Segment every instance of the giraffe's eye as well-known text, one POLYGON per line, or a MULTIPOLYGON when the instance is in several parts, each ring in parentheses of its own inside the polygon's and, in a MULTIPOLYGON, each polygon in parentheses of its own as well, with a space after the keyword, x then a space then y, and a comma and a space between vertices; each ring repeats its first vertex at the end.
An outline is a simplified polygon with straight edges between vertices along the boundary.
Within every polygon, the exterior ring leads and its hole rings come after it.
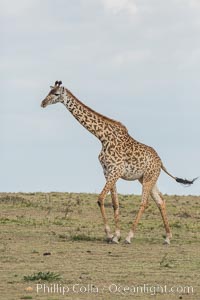
POLYGON ((58 96, 61 95, 57 93, 53 95, 58 96))

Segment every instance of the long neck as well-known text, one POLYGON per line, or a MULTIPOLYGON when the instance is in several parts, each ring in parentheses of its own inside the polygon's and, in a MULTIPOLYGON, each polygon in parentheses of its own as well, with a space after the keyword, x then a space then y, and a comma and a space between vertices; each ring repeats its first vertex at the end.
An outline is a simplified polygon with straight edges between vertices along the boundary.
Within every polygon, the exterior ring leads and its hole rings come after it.
POLYGON ((109 139, 109 135, 115 133, 115 131, 120 129, 127 132, 127 130, 125 126, 118 122, 108 118, 94 111, 84 104, 73 95, 69 90, 65 89, 64 98, 63 103, 66 107, 82 126, 83 126, 90 132, 94 135, 102 142, 103 142, 107 139, 109 139))

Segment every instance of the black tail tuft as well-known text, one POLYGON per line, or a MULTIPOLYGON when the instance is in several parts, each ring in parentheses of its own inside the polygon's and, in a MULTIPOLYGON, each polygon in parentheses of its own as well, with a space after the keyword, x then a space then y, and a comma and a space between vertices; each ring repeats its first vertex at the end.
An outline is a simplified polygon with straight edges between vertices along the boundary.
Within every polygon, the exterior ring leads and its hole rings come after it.
POLYGON ((181 183, 185 185, 190 185, 194 183, 194 181, 199 177, 192 179, 194 180, 190 180, 179 178, 176 177, 176 181, 179 183, 181 183))

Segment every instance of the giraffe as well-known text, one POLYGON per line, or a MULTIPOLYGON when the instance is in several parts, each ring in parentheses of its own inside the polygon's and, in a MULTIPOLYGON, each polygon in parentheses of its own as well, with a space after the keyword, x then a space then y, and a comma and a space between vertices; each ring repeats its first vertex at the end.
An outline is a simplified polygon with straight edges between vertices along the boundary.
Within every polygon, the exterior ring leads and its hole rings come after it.
POLYGON ((51 86, 51 90, 41 104, 43 108, 51 104, 62 103, 76 119, 79 123, 100 140, 102 148, 98 158, 102 166, 106 182, 98 198, 98 203, 102 215, 105 231, 108 242, 119 243, 120 237, 119 214, 119 203, 116 186, 116 183, 119 178, 132 181, 137 179, 142 185, 142 197, 140 207, 130 230, 124 242, 130 244, 132 239, 135 235, 137 225, 148 203, 149 196, 151 196, 157 205, 160 211, 166 233, 165 244, 170 244, 170 240, 172 235, 167 216, 165 201, 156 184, 161 171, 162 170, 179 183, 190 185, 197 179, 189 180, 176 177, 170 174, 164 166, 156 151, 151 147, 139 142, 130 136, 126 127, 121 123, 105 116, 93 110, 84 104, 76 97, 67 88, 63 87, 61 81, 56 81, 54 86, 51 86), (112 235, 108 222, 105 211, 104 203, 106 196, 110 191, 113 204, 115 227, 115 233, 112 235))

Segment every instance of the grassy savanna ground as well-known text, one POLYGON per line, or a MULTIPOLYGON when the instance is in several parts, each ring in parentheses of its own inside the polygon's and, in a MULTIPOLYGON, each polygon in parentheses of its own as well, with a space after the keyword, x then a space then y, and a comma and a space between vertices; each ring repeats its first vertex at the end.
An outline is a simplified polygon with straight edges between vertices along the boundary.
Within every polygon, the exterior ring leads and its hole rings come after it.
MULTIPOLYGON (((164 231, 160 214, 155 204, 151 201, 138 227, 137 234, 131 245, 125 245, 123 242, 139 207, 140 201, 140 196, 128 196, 120 195, 120 205, 122 236, 121 244, 115 245, 106 243, 99 208, 96 203, 97 195, 89 194, 55 193, 10 194, 0 193, 0 236, 1 240, 0 247, 0 300, 35 299, 47 299, 51 300, 66 299, 143 299, 200 299, 200 242, 199 238, 200 226, 200 197, 194 196, 165 196, 171 226, 173 233, 173 238, 170 246, 162 245, 164 231), (152 287, 159 285, 163 286, 167 285, 167 289, 176 286, 180 292, 173 294, 163 294, 158 291, 153 297, 150 293, 133 293, 133 286, 144 286, 144 283, 154 293, 152 287), (49 288, 57 284, 61 287, 69 287, 69 292, 64 295, 56 293, 46 293, 40 290, 37 294, 36 285, 45 283, 49 288), (61 278, 45 281, 39 279, 32 281, 25 281, 23 276, 31 276, 40 272, 51 272, 59 274, 61 278), (119 287, 129 287, 124 296, 121 292, 114 293, 114 284, 119 287), (193 286, 193 294, 181 291, 181 286, 193 286), (112 284, 113 293, 108 290, 112 284), (83 293, 79 292, 79 287, 82 287, 83 293), (71 290, 76 283, 75 291, 71 290), (88 286, 90 290, 83 292, 88 286)), ((109 195, 106 201, 107 213, 113 228, 113 212, 109 195)))

